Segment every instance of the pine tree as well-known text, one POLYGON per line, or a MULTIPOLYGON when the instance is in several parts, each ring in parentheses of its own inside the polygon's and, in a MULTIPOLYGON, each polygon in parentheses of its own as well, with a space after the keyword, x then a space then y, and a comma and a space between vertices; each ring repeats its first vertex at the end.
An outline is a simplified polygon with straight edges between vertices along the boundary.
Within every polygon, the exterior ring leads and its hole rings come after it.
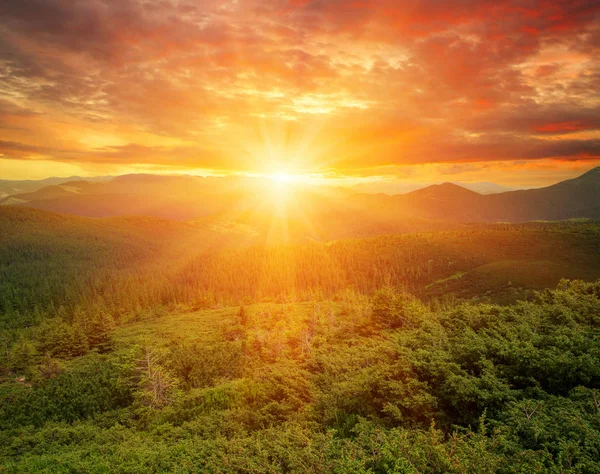
POLYGON ((90 322, 89 328, 87 332, 87 338, 91 348, 97 348, 101 351, 108 349, 109 337, 109 333, 114 329, 115 325, 114 320, 111 315, 104 310, 100 309, 93 316, 90 322))

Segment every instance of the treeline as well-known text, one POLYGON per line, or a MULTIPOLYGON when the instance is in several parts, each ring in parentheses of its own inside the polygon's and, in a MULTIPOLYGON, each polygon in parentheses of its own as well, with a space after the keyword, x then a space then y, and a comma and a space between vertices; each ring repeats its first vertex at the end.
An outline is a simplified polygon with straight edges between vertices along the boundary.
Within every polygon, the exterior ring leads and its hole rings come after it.
MULTIPOLYGON (((360 293, 371 294, 384 284, 401 285, 412 293, 426 299, 452 297, 453 293, 465 297, 480 295, 497 284, 506 286, 506 280, 478 282, 477 288, 467 280, 463 286, 434 285, 434 283, 463 274, 485 264, 511 259, 523 261, 543 259, 568 265, 569 277, 589 279, 600 276, 600 225, 592 223, 570 223, 511 225, 483 225, 460 231, 400 235, 285 246, 232 246, 226 237, 184 224, 151 218, 93 219, 62 216, 31 210, 1 208, 0 218, 0 327, 9 330, 32 326, 57 315, 72 320, 75 314, 87 308, 98 307, 117 323, 143 317, 182 304, 197 308, 264 301, 306 301, 333 297, 349 288, 360 293)), ((542 286, 554 286, 561 275, 548 275, 542 286)))
MULTIPOLYGON (((600 262, 600 226, 593 224, 479 225, 463 231, 397 235, 290 246, 245 248, 200 256, 179 273, 175 281, 177 285, 189 289, 191 299, 197 294, 225 300, 234 303, 276 298, 280 301, 311 300, 316 291, 329 298, 347 287, 369 295, 386 283, 400 285, 419 296, 437 296, 426 291, 428 284, 460 272, 467 272, 487 263, 511 259, 520 260, 552 259, 557 262, 564 262, 574 269, 590 269, 600 262)), ((558 279, 549 284, 555 285, 558 279)))
POLYGON ((37 355, 9 381, 0 384, 0 467, 7 472, 263 472, 590 473, 600 470, 600 283, 562 282, 557 290, 538 292, 532 300, 508 306, 463 303, 446 309, 432 309, 406 291, 386 285, 370 297, 347 291, 339 301, 280 305, 271 303, 181 316, 176 315, 110 333, 105 347, 78 357, 63 351, 44 355, 43 330, 33 339, 37 355))
POLYGON ((184 299, 184 295, 171 284, 173 276, 185 261, 198 253, 214 251, 230 242, 228 238, 187 224, 146 217, 96 219, 68 216, 30 209, 18 209, 0 206, 0 329, 11 329, 39 324, 44 319, 66 314, 71 318, 82 308, 101 307, 117 320, 184 299))

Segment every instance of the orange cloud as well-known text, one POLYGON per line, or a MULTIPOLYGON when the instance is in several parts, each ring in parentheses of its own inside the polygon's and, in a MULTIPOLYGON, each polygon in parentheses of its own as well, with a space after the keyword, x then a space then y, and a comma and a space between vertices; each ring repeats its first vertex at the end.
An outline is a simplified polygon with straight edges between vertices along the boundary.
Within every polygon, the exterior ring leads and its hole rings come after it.
POLYGON ((570 122, 547 123, 539 125, 533 128, 535 131, 543 133, 554 133, 552 134, 566 133, 579 131, 593 129, 596 127, 591 124, 587 124, 581 121, 568 121, 570 122))
POLYGON ((275 163, 291 163, 309 171, 366 174, 415 164, 529 162, 551 159, 558 163, 600 161, 600 100, 600 6, 592 0, 543 0, 532 3, 491 1, 383 0, 250 0, 242 2, 175 0, 5 0, 0 6, 0 155, 20 167, 28 160, 45 160, 73 164, 201 169, 235 172, 259 172, 275 163))

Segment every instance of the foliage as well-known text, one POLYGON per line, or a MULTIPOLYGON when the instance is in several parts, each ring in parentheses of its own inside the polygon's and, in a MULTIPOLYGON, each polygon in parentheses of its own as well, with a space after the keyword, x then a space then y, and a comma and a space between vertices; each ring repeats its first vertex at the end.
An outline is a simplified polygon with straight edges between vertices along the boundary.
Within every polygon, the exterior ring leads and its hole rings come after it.
POLYGON ((104 355, 95 350, 82 356, 62 349, 38 357, 49 345, 72 347, 71 336, 61 339, 66 322, 52 322, 54 333, 35 342, 20 340, 23 355, 13 364, 14 376, 0 385, 0 451, 6 472, 254 472, 527 473, 598 472, 600 466, 600 340, 599 335, 600 283, 562 282, 556 290, 539 292, 530 300, 508 305, 462 303, 444 310, 428 307, 402 289, 386 286, 369 299, 347 292, 342 301, 276 305, 271 303, 179 314, 113 329, 104 355))
POLYGON ((554 290, 542 289, 566 267, 591 280, 598 276, 599 225, 581 223, 476 226, 456 232, 395 236, 277 247, 251 247, 190 253, 187 227, 154 220, 145 223, 144 237, 130 220, 97 221, 31 212, 12 219, 0 235, 0 472, 233 472, 508 473, 600 473, 600 283, 562 280, 554 290), (549 268, 550 280, 538 275, 549 268))

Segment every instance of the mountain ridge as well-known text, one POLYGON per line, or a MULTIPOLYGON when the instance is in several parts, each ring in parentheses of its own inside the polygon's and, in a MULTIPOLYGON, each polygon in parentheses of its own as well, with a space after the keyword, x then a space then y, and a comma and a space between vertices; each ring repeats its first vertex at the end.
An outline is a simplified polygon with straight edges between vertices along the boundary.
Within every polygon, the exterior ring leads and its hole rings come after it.
POLYGON ((577 177, 542 188, 509 191, 492 194, 482 194, 451 182, 437 184, 403 194, 389 195, 382 193, 351 193, 328 187, 309 187, 296 190, 292 187, 284 195, 270 194, 267 185, 277 186, 263 179, 156 175, 123 175, 104 182, 90 182, 81 180, 48 186, 31 193, 13 194, 0 199, 1 204, 95 217, 107 217, 125 215, 146 215, 182 221, 198 219, 213 220, 217 226, 235 225, 236 220, 261 235, 267 234, 265 215, 278 215, 278 223, 287 219, 304 239, 325 239, 372 235, 386 233, 429 230, 474 222, 521 222, 537 220, 559 220, 575 218, 600 218, 600 167, 596 167, 577 177), (304 219, 311 224, 297 224, 304 219))

